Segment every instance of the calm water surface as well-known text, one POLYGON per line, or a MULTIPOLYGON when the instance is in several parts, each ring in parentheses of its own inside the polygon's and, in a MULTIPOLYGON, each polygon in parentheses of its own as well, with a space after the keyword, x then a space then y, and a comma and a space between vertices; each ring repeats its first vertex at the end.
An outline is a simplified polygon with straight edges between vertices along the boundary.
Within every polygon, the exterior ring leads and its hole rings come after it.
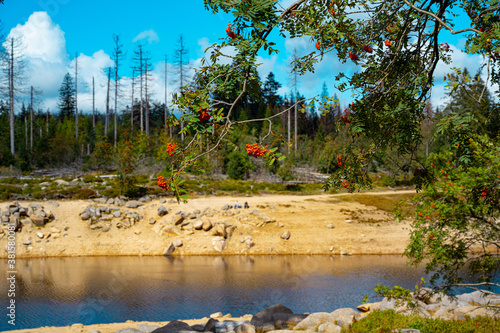
MULTIPOLYGON (((342 307, 355 307, 361 303, 364 294, 374 296, 372 288, 381 282, 387 285, 400 285, 404 287, 414 287, 422 275, 424 270, 406 266, 405 259, 399 256, 354 256, 350 257, 328 256, 253 256, 213 257, 201 256, 178 258, 156 257, 113 257, 17 259, 16 329, 50 326, 62 326, 77 323, 87 324, 121 322, 128 320, 143 321, 163 321, 177 319, 202 318, 219 311, 237 316, 256 313, 273 304, 280 303, 290 307, 295 313, 324 311, 329 312, 342 307)), ((0 283, 0 303, 8 305, 7 283, 0 283)), ((14 328, 7 324, 5 306, 2 306, 2 319, 0 323, 0 331, 14 328)), ((5 263, 0 275, 4 282, 7 276, 5 263)), ((372 297, 369 301, 379 301, 372 297)))

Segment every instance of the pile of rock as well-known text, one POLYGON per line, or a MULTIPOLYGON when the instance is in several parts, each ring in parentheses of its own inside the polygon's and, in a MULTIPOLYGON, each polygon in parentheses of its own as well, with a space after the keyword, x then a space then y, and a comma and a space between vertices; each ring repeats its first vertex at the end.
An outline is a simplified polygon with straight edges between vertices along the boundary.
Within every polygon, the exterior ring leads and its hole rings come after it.
MULTIPOLYGON (((156 325, 138 324, 136 328, 126 328, 115 331, 115 333, 175 333, 179 332, 188 333, 204 332, 219 333, 253 333, 257 332, 280 333, 314 332, 325 333, 340 333, 343 328, 347 329, 353 322, 361 320, 367 313, 361 313, 351 308, 338 309, 332 312, 320 312, 309 314, 297 314, 284 305, 276 304, 254 315, 250 321, 237 321, 227 320, 220 322, 216 318, 222 317, 222 313, 213 314, 209 320, 203 325, 195 325, 191 326, 183 322, 174 320, 162 327, 156 325)), ((453 301, 438 294, 428 303, 422 303, 421 307, 436 304, 446 307, 448 303, 456 302, 456 309, 462 309, 457 316, 443 319, 455 319, 462 320, 466 316, 500 316, 500 314, 488 311, 486 305, 500 305, 500 299, 498 295, 490 295, 478 291, 457 296, 453 301), (484 311, 471 310, 471 306, 484 311), (462 303, 469 305, 458 306, 462 303), (443 299, 438 302, 438 298, 443 299)), ((394 309, 393 303, 385 299, 380 303, 372 303, 373 308, 388 309, 394 309)), ((401 329, 400 332, 408 332, 417 333, 421 331, 413 329, 401 329)), ((420 316, 426 316, 425 312, 420 312, 420 316)), ((87 333, 101 333, 94 330, 87 333)), ((431 314, 427 316, 434 318, 431 314)))
POLYGON ((374 310, 386 310, 391 309, 398 313, 405 315, 416 314, 422 317, 438 319, 453 320, 464 320, 466 315, 470 317, 485 316, 499 316, 491 306, 497 307, 500 306, 500 295, 478 291, 467 293, 453 297, 448 296, 444 294, 432 294, 431 289, 423 288, 418 296, 414 300, 419 307, 412 308, 405 304, 397 305, 395 300, 391 300, 384 298, 381 302, 361 305, 356 308, 363 312, 368 312, 374 310))
MULTIPOLYGON (((36 203, 32 203, 25 207, 21 206, 18 202, 14 202, 7 205, 4 210, 0 209, 1 219, 3 226, 10 224, 15 226, 15 231, 21 231, 23 226, 30 226, 34 225, 39 226, 43 226, 50 221, 54 220, 55 218, 54 214, 50 210, 46 210, 42 205, 36 203)), ((3 228, 0 232, 3 234, 3 228)))
MULTIPOLYGON (((117 229, 128 228, 134 225, 138 222, 143 219, 142 215, 136 212, 131 211, 128 209, 122 209, 117 206, 100 206, 96 204, 90 204, 78 214, 83 221, 88 221, 90 229, 102 229, 102 231, 109 231, 113 223, 117 229)), ((133 203, 134 208, 138 207, 133 203)))

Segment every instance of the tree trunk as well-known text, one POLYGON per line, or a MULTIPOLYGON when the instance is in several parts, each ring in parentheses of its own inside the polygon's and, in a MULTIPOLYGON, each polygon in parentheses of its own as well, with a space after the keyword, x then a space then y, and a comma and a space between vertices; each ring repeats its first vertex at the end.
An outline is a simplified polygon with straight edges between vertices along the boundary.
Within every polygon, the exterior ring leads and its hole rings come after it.
POLYGON ((78 116, 77 97, 77 89, 78 71, 78 65, 77 52, 75 55, 75 127, 76 139, 78 139, 78 116))
POLYGON ((32 152, 33 144, 33 86, 31 86, 31 92, 30 111, 30 152, 32 152))
POLYGON ((141 47, 139 51, 140 53, 140 57, 139 61, 140 61, 139 65, 140 75, 140 123, 141 135, 143 132, 143 123, 144 125, 143 116, 143 80, 142 61, 142 49, 141 47))
POLYGON ((92 85, 92 95, 93 101, 92 118, 93 128, 95 131, 95 125, 96 127, 95 120, 95 85, 94 78, 93 76, 92 85))
POLYGON ((117 143, 117 104, 118 84, 118 78, 119 62, 118 55, 115 59, 115 94, 114 113, 114 147, 116 147, 117 143))
POLYGON ((107 89, 106 106, 105 123, 104 136, 107 137, 108 129, 109 106, 109 99, 110 81, 110 72, 111 68, 108 68, 108 78, 107 89))
POLYGON ((135 70, 133 70, 132 81, 132 95, 131 112, 131 136, 133 133, 133 126, 134 108, 134 84, 135 70))
POLYGON ((10 124, 10 132, 11 154, 15 157, 15 143, 14 114, 14 40, 12 37, 11 42, 10 62, 9 67, 9 102, 10 112, 9 116, 10 116, 9 120, 10 124))
POLYGON ((146 60, 145 65, 145 119, 146 135, 149 135, 149 110, 148 91, 147 79, 148 77, 148 64, 146 60))

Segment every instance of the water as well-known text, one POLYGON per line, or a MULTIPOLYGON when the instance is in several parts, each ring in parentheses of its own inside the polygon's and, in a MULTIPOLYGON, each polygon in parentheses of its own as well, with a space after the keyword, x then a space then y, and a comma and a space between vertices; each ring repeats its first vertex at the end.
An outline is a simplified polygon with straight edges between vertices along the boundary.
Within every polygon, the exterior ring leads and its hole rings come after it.
MULTIPOLYGON (((75 323, 89 324, 133 321, 164 321, 176 319, 203 318, 215 312, 231 313, 233 317, 256 313, 274 304, 281 303, 291 308, 295 313, 324 311, 329 312, 341 307, 355 307, 362 303, 363 295, 375 296, 371 289, 380 282, 390 286, 395 285, 413 288, 423 274, 423 269, 406 266, 405 259, 399 256, 354 256, 350 257, 328 256, 246 256, 220 257, 199 256, 179 258, 155 257, 99 257, 18 259, 16 283, 16 329, 50 326, 63 326, 75 323)), ((1 283, 0 288, 0 303, 4 309, 7 304, 7 284, 1 283)), ((6 310, 1 311, 0 331, 14 328, 5 321, 6 310)), ((4 282, 7 274, 3 269, 0 275, 4 282)), ((380 301, 373 297, 369 301, 380 301)))

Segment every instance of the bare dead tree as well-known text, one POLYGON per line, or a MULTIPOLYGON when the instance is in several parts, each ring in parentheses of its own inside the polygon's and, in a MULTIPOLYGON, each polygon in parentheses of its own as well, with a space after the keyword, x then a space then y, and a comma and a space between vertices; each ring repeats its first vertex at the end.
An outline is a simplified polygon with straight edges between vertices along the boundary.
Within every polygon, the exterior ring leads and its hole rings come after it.
POLYGON ((135 69, 133 69, 132 82, 132 92, 131 109, 131 136, 133 133, 133 128, 134 110, 134 89, 135 73, 135 69))
POLYGON ((93 129, 95 130, 96 123, 95 122, 95 88, 94 75, 92 78, 92 102, 93 100, 92 109, 92 119, 93 129))
POLYGON ((125 58, 125 54, 123 51, 123 44, 120 43, 120 38, 117 34, 113 34, 113 40, 115 45, 114 47, 113 56, 115 64, 114 75, 115 73, 115 90, 114 113, 114 145, 116 148, 117 142, 117 109, 118 105, 119 83, 120 78, 119 73, 119 68, 121 63, 125 58))
POLYGON ((77 140, 78 138, 78 110, 77 97, 78 91, 77 87, 78 87, 77 83, 78 79, 78 60, 77 51, 75 54, 75 135, 77 140))
MULTIPOLYGON (((176 80, 179 84, 179 93, 182 93, 181 90, 184 85, 188 84, 188 79, 187 81, 186 74, 190 65, 188 59, 187 61, 188 50, 185 45, 182 33, 178 40, 178 47, 174 52, 175 74, 177 76, 176 80)), ((181 114, 180 115, 181 119, 180 123, 181 127, 181 141, 184 141, 184 132, 183 134, 184 124, 183 117, 184 113, 182 109, 180 110, 181 114)))
POLYGON ((107 89, 106 106, 105 121, 104 136, 107 136, 109 123, 109 101, 110 83, 111 73, 111 69, 112 68, 108 67, 108 76, 107 89))

